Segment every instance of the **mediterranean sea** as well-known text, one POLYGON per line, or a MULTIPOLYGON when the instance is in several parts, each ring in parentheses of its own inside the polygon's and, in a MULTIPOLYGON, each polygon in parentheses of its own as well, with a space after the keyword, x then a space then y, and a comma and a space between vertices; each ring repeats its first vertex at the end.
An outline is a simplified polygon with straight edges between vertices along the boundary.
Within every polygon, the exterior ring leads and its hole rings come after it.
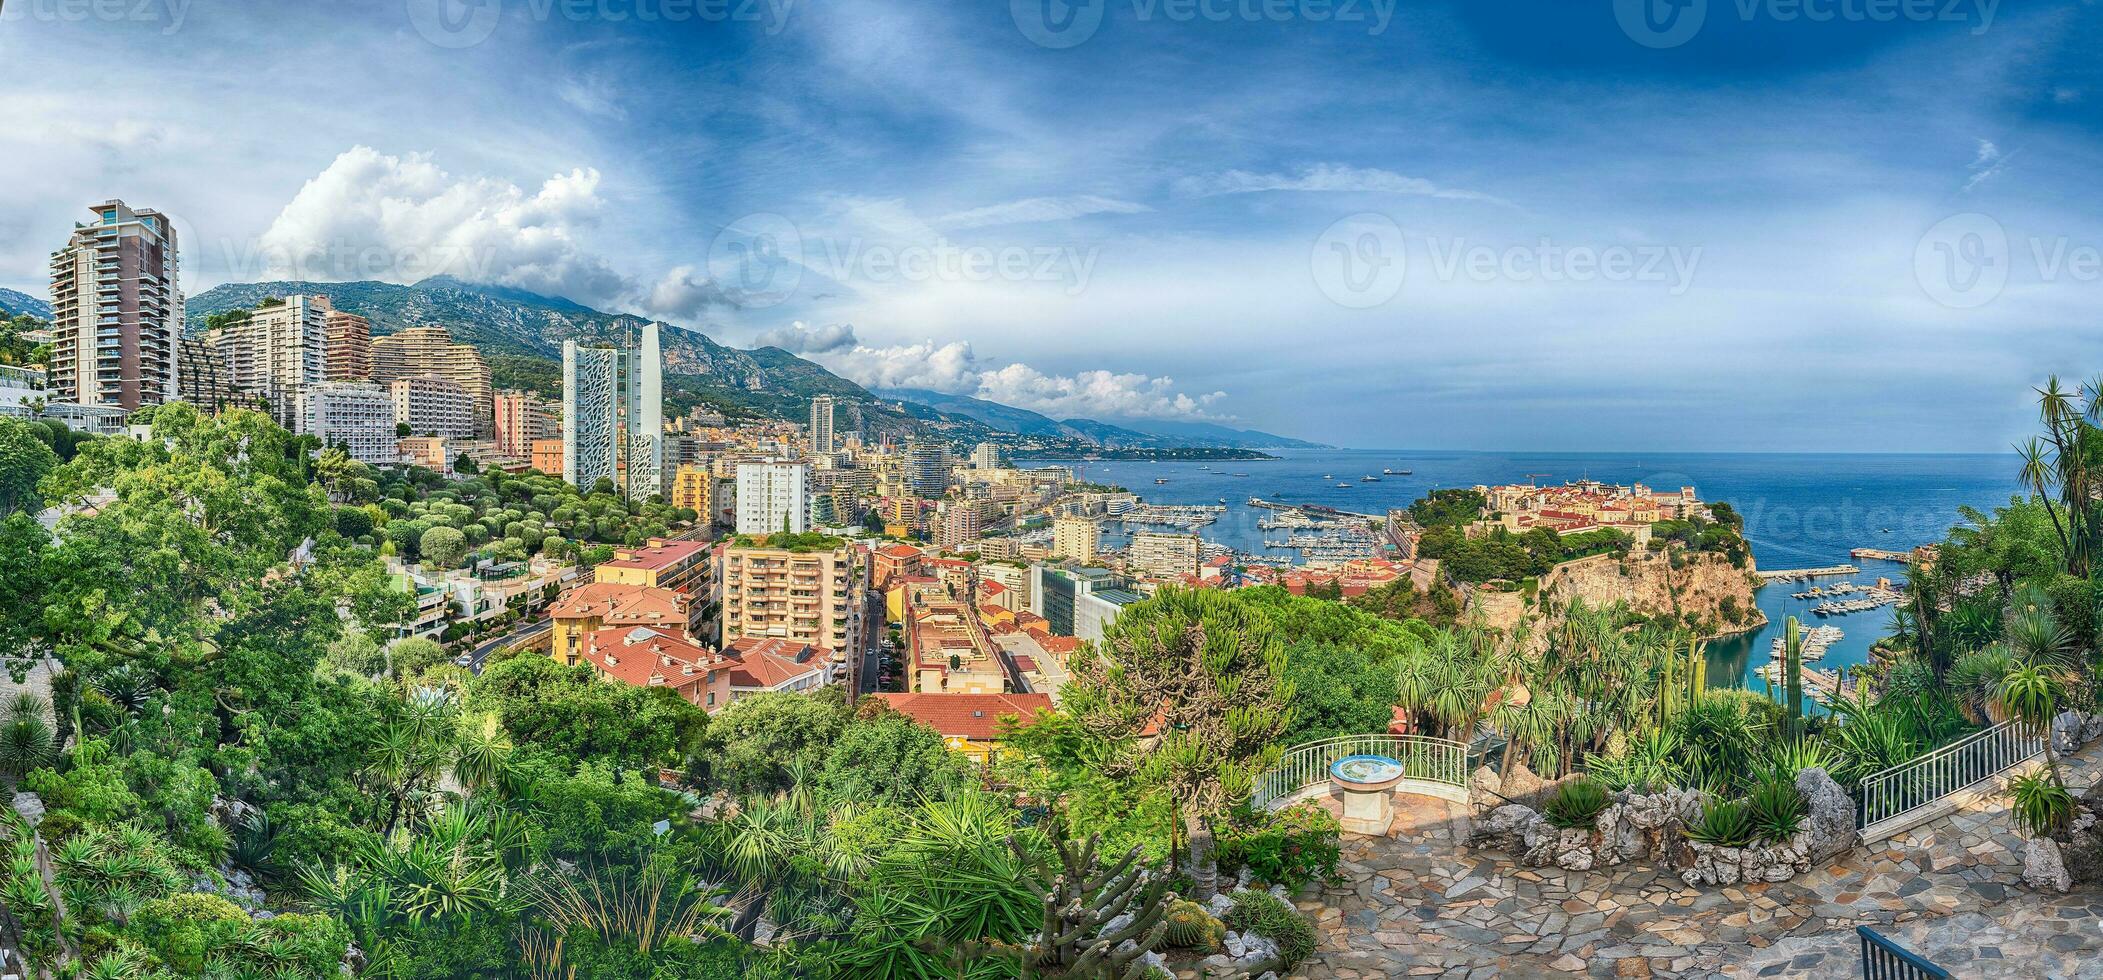
MULTIPOLYGON (((1046 461, 1075 467, 1081 479, 1124 486, 1153 504, 1226 504, 1228 512, 1200 533, 1206 539, 1247 553, 1290 556, 1292 552, 1265 548, 1257 521, 1265 512, 1245 505, 1250 496, 1293 504, 1318 504, 1372 516, 1406 505, 1433 489, 1522 482, 1560 483, 1583 478, 1618 484, 1640 482, 1665 491, 1691 484, 1704 500, 1728 502, 1743 515, 1757 565, 1766 570, 1854 563, 1863 570, 1851 580, 1867 586, 1880 577, 1903 578, 1903 564, 1850 559, 1849 551, 1861 547, 1898 551, 1941 540, 1966 505, 1988 512, 2021 492, 2013 454, 1532 453, 1383 450, 1276 450, 1277 460, 1194 462, 1106 461, 1046 461)), ((1869 645, 1884 634, 1890 609, 1822 618, 1809 612, 1814 603, 1789 597, 1805 584, 1780 583, 1759 589, 1758 602, 1770 621, 1766 628, 1709 644, 1711 684, 1766 688, 1754 673, 1786 616, 1796 615, 1808 625, 1835 624, 1846 632, 1817 665, 1828 670, 1867 661, 1869 645)))

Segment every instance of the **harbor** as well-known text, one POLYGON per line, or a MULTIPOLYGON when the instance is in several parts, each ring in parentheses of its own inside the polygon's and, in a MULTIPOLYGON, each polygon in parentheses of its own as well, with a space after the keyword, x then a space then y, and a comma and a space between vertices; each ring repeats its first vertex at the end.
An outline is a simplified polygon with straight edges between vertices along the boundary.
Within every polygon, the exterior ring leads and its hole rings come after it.
POLYGON ((1754 573, 1765 582, 1787 582, 1806 581, 1813 578, 1861 574, 1861 568, 1852 564, 1841 564, 1821 567, 1777 570, 1761 570, 1754 573))

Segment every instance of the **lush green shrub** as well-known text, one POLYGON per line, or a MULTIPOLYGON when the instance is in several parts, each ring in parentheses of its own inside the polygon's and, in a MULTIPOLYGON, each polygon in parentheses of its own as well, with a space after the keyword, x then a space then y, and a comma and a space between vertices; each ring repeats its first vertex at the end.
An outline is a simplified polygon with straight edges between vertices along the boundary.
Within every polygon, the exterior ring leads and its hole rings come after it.
POLYGON ((1606 786, 1593 779, 1586 777, 1563 782, 1545 806, 1545 816, 1552 825, 1567 829, 1588 829, 1594 826, 1597 817, 1611 801, 1606 786))
POLYGON ((1725 847, 1743 847, 1752 843, 1758 832, 1754 814, 1744 800, 1729 800, 1712 797, 1704 803, 1700 819, 1687 828, 1687 836, 1698 842, 1725 847))
POLYGON ((1779 843, 1795 835, 1808 807, 1793 782, 1776 774, 1753 788, 1746 801, 1758 836, 1763 839, 1779 843))
POLYGON ((1222 872, 1231 875, 1246 867, 1254 880, 1268 884, 1281 884, 1295 892, 1312 883, 1331 881, 1341 860, 1340 838, 1341 828, 1335 816, 1313 804, 1298 804, 1268 815, 1250 830, 1231 829, 1221 835, 1219 860, 1222 872))
POLYGON ((2015 778, 2009 785, 2012 815, 2020 828, 2033 837, 2050 835, 2066 827, 2072 819, 2075 801, 2067 789, 2045 773, 2032 773, 2015 778))
POLYGON ((1316 948, 1316 936, 1313 926, 1296 908, 1265 891, 1240 891, 1231 896, 1233 904, 1224 917, 1225 926, 1241 933, 1253 933, 1270 940, 1277 945, 1284 959, 1283 968, 1289 970, 1310 956, 1316 948))

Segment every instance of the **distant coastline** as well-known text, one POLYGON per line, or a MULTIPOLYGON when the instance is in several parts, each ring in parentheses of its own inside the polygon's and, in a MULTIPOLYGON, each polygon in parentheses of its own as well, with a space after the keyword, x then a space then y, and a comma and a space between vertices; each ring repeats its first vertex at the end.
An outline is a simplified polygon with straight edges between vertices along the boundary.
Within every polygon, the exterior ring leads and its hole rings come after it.
POLYGON ((1019 460, 1074 461, 1158 461, 1275 460, 1281 457, 1257 450, 1211 447, 1173 447, 1169 448, 1135 448, 1071 450, 1036 450, 1015 458, 1019 460))

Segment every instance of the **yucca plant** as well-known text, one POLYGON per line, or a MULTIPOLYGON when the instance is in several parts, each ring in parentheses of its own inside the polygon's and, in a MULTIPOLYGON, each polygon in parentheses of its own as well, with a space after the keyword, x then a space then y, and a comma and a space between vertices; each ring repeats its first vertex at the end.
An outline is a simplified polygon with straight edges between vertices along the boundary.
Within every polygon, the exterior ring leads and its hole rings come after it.
POLYGON ((2071 821, 2075 805, 2074 798, 2064 785, 2044 774, 2030 773, 2015 778, 2010 782, 2011 813, 2018 826, 2032 837, 2048 836, 2066 828, 2071 821))
POLYGON ((1813 768, 1831 771, 1840 761, 1839 753, 1823 741, 1809 740, 1785 740, 1772 745, 1764 752, 1764 763, 1775 774, 1784 774, 1793 781, 1795 774, 1813 768))
POLYGON ((1545 806, 1545 815, 1549 822, 1558 827, 1569 829, 1591 828, 1611 800, 1604 785, 1590 778, 1579 778, 1561 784, 1545 806))
POLYGON ((1721 847, 1743 847, 1753 842, 1757 833, 1754 814, 1744 801, 1713 797, 1704 802, 1700 818, 1687 828, 1687 836, 1695 841, 1721 847))
POLYGON ((1793 782, 1776 774, 1756 785, 1746 799, 1745 804, 1751 815, 1753 825, 1759 838, 1776 843, 1787 841, 1796 834, 1807 811, 1807 805, 1793 782))

